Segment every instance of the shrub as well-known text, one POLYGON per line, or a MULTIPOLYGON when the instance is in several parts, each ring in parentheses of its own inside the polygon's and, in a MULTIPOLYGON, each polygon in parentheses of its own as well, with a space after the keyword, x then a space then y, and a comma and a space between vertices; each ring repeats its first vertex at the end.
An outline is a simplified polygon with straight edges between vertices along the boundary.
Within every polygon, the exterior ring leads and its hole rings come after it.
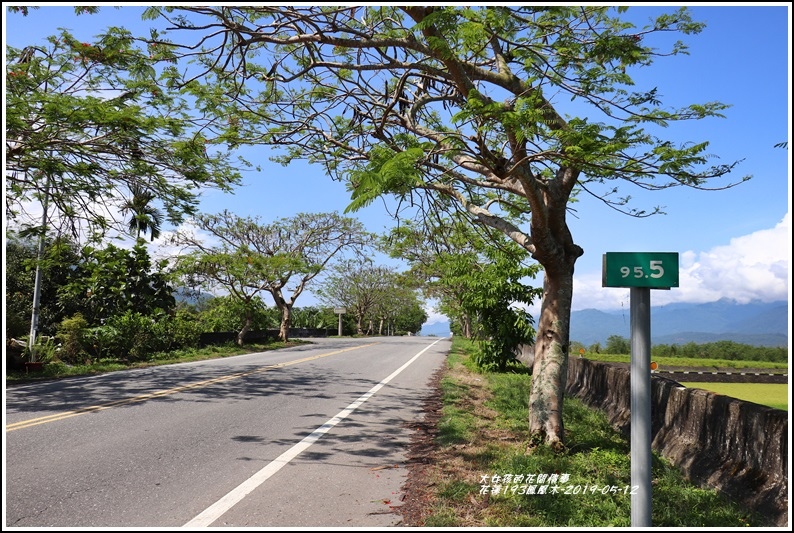
POLYGON ((90 356, 86 347, 89 346, 86 338, 88 323, 81 313, 77 313, 71 317, 62 320, 57 329, 57 337, 61 344, 60 350, 58 352, 58 359, 68 364, 77 364, 87 362, 90 364, 90 356))

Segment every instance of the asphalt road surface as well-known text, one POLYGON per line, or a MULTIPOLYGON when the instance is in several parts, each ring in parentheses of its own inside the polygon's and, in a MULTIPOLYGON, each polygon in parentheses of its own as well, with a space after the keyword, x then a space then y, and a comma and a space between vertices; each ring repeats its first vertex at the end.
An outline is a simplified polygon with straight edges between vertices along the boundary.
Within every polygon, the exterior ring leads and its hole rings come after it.
POLYGON ((379 337, 367 339, 312 339, 313 344, 243 356, 12 387, 6 390, 5 483, 5 528, 168 527, 384 527, 399 525, 401 488, 407 474, 405 456, 412 432, 411 423, 422 419, 421 407, 433 372, 443 365, 451 343, 447 337, 379 337))

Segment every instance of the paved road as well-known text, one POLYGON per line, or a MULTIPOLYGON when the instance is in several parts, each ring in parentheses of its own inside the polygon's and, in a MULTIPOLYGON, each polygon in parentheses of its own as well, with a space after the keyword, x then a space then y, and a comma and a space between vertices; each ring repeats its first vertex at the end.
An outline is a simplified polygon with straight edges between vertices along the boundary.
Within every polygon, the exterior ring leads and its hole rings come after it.
POLYGON ((369 339, 312 339, 315 344, 212 361, 167 366, 9 388, 6 392, 6 494, 5 503, 6 527, 385 527, 399 524, 400 489, 406 477, 405 454, 411 435, 410 422, 421 420, 421 407, 432 373, 443 364, 450 345, 449 339, 426 337, 385 337, 369 339))

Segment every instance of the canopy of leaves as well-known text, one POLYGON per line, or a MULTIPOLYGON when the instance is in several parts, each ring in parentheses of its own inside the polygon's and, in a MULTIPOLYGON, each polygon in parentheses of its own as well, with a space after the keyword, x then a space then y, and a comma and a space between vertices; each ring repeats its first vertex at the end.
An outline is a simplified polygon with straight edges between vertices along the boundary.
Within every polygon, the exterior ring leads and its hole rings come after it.
POLYGON ((693 20, 686 8, 674 9, 639 29, 619 16, 627 9, 592 6, 223 6, 219 7, 152 7, 146 16, 167 20, 171 30, 156 40, 178 57, 197 59, 189 79, 182 80, 204 107, 234 119, 224 133, 238 143, 268 144, 281 149, 275 159, 285 164, 300 158, 322 164, 329 175, 348 182, 352 194, 351 210, 363 207, 382 195, 394 195, 407 202, 437 202, 440 194, 454 199, 473 217, 498 229, 534 254, 545 233, 564 226, 565 206, 576 193, 589 193, 613 207, 643 217, 659 210, 627 207, 630 196, 617 194, 621 183, 653 190, 682 185, 699 188, 732 186, 716 179, 730 172, 736 163, 709 165, 708 142, 673 143, 661 136, 665 126, 680 121, 717 117, 728 106, 718 102, 699 103, 674 109, 663 106, 657 88, 635 88, 631 70, 648 66, 659 57, 687 52, 685 44, 668 40, 665 34, 695 34, 705 26, 693 20), (530 233, 507 222, 504 216, 533 212, 536 220, 530 233), (421 191, 438 193, 422 197, 421 191))
POLYGON ((396 326, 399 330, 414 332, 418 331, 427 318, 417 294, 410 286, 405 284, 394 268, 381 265, 375 265, 365 258, 344 260, 335 266, 315 291, 321 302, 330 307, 344 307, 348 313, 356 318, 358 334, 364 334, 362 327, 365 321, 387 322, 396 326))
POLYGON ((117 215, 130 189, 143 188, 164 207, 169 222, 176 223, 195 212, 199 190, 206 187, 228 190, 241 179, 238 171, 230 165, 228 152, 209 151, 192 111, 176 89, 161 86, 168 71, 157 66, 159 58, 137 43, 129 32, 121 28, 109 28, 93 42, 79 42, 66 30, 47 39, 47 44, 22 48, 6 47, 5 123, 6 127, 6 206, 9 219, 21 224, 31 224, 31 213, 40 212, 40 204, 46 202, 52 212, 50 224, 65 225, 76 234, 83 230, 103 232, 109 228, 124 228, 117 215))

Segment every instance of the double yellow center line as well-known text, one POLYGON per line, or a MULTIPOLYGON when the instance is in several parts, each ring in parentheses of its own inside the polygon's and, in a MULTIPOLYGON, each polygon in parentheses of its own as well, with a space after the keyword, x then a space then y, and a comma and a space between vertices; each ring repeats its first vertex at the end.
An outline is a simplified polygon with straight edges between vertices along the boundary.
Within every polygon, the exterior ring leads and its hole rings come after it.
POLYGON ((249 371, 236 373, 208 380, 193 383, 186 385, 101 404, 27 420, 6 425, 6 432, 22 429, 89 413, 96 412, 115 407, 158 398, 184 391, 203 387, 239 378, 269 371, 318 359, 378 344, 375 342, 322 354, 262 367, 249 371))

